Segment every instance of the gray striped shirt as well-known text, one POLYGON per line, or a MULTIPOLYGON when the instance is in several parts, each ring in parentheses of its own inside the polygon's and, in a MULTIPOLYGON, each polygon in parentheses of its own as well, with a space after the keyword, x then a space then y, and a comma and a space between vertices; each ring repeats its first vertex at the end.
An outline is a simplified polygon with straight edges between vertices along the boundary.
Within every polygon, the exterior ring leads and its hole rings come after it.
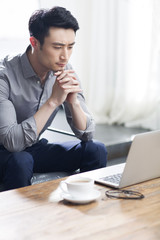
MULTIPOLYGON (((0 62, 0 144, 4 146, 8 150, 13 152, 16 151, 22 151, 27 147, 31 146, 38 141, 40 136, 47 128, 52 122, 54 118, 60 107, 57 107, 48 120, 41 133, 38 137, 37 133, 37 129, 35 120, 33 116, 36 112, 47 100, 50 96, 52 91, 52 87, 55 81, 54 71, 49 72, 48 76, 46 80, 45 85, 42 86, 39 78, 34 71, 28 59, 26 52, 24 54, 13 57, 7 57, 0 62)), ((85 141, 93 139, 94 125, 94 121, 86 106, 83 94, 79 93, 77 96, 83 109, 86 114, 87 118, 87 127, 85 131, 78 130, 73 124, 72 117, 69 110, 67 102, 63 103, 67 120, 73 131, 78 138, 85 141)), ((72 69, 71 65, 67 64, 66 69, 72 69)))

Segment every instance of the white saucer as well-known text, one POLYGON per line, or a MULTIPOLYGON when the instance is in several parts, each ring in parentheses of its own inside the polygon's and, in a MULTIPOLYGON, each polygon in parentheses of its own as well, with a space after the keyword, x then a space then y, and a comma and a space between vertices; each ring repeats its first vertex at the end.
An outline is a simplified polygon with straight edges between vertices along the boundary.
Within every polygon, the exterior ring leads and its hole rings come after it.
POLYGON ((69 194, 65 193, 62 193, 62 195, 63 199, 73 203, 80 204, 86 204, 93 201, 97 200, 101 195, 101 192, 97 190, 93 190, 89 196, 87 197, 84 196, 84 198, 77 198, 73 197, 69 194))

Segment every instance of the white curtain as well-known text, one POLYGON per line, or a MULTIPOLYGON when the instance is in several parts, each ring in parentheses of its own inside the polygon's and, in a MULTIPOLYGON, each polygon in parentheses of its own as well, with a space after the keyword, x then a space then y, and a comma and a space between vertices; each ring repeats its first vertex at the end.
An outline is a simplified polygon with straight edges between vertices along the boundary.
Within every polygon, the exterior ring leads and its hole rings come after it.
POLYGON ((159 5, 159 1, 143 0, 115 0, 101 1, 93 0, 92 31, 90 77, 88 84, 88 102, 98 122, 124 124, 127 126, 141 126, 154 129, 159 127, 158 120, 159 107, 160 77, 158 72, 159 64, 159 32, 160 14, 158 13, 159 5))

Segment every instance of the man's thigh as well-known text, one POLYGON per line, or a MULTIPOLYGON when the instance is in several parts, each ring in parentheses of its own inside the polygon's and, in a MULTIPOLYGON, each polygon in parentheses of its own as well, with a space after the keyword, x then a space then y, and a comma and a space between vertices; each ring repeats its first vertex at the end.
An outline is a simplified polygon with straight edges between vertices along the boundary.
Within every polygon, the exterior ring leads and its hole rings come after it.
POLYGON ((79 168, 81 163, 82 155, 81 143, 79 140, 75 141, 71 141, 62 143, 54 143, 52 144, 48 143, 46 139, 41 139, 38 143, 31 147, 26 150, 31 153, 33 157, 34 161, 34 169, 33 171, 38 173, 59 171, 73 171, 79 168))
POLYGON ((4 170, 8 159, 10 155, 10 151, 9 153, 3 146, 0 146, 0 182, 2 179, 4 174, 4 170))

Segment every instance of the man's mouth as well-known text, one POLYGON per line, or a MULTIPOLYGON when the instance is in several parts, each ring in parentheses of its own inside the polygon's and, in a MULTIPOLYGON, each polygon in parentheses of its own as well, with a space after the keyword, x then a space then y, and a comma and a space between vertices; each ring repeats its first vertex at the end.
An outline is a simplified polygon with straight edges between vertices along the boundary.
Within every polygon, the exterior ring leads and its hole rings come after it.
POLYGON ((65 67, 66 64, 62 63, 58 63, 56 64, 60 67, 65 67))

